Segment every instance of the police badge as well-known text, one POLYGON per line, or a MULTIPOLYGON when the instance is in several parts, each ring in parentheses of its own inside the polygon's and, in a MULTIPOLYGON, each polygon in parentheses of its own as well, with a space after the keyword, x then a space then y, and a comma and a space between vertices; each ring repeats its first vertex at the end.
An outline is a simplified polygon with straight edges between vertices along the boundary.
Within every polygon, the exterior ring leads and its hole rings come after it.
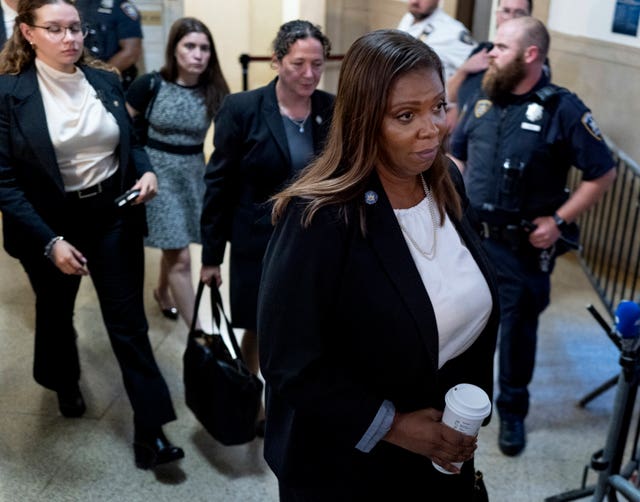
POLYGON ((528 121, 535 122, 541 120, 543 116, 543 107, 537 103, 532 103, 528 105, 525 115, 528 121))
POLYGON ((476 118, 482 117, 492 106, 492 101, 485 99, 480 99, 475 103, 474 110, 474 114, 476 118))

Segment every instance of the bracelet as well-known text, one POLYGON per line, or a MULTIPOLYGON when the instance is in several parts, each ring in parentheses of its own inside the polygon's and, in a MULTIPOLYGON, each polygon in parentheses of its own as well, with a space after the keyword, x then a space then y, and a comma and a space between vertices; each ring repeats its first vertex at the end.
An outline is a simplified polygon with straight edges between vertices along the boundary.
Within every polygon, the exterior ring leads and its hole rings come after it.
POLYGON ((44 249, 44 256, 51 260, 52 258, 52 253, 53 247, 55 243, 61 240, 65 240, 63 236, 55 236, 47 243, 44 249))

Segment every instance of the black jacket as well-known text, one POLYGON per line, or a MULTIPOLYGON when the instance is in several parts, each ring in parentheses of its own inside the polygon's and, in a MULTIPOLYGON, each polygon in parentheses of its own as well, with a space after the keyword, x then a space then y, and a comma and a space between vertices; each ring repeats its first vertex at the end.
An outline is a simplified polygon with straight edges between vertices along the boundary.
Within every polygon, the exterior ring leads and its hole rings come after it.
MULTIPOLYGON (((261 368, 267 383, 267 421, 264 456, 279 479, 290 485, 306 486, 347 483, 352 486, 392 486, 404 477, 419 483, 428 483, 429 460, 381 441, 369 454, 354 448, 370 426, 384 399, 391 401, 399 412, 407 412, 429 407, 444 409, 444 394, 453 385, 464 382, 478 385, 491 396, 493 384, 493 360, 498 322, 498 300, 491 268, 468 221, 468 202, 463 195, 464 215, 461 221, 449 215, 462 239, 476 260, 489 285, 494 306, 485 330, 467 351, 438 369, 438 333, 434 310, 380 181, 374 174, 367 189, 378 193, 377 203, 363 206, 366 214, 366 237, 360 232, 356 204, 348 211, 348 225, 334 206, 320 209, 307 229, 300 225, 304 202, 292 200, 276 227, 265 256, 258 308, 258 333, 261 368)), ((460 174, 452 167, 457 186, 463 192, 460 174)))
MULTIPOLYGON (((226 97, 216 117, 215 124, 214 151, 209 161, 205 178, 207 188, 204 200, 202 218, 202 238, 203 244, 202 261, 203 265, 220 265, 223 259, 226 242, 232 242, 232 253, 240 253, 260 261, 272 231, 270 214, 271 206, 264 203, 289 181, 293 174, 286 135, 275 92, 276 79, 266 86, 250 91, 233 94, 226 97)), ((319 153, 327 134, 333 109, 334 96, 316 89, 311 98, 311 117, 315 154, 319 153)))
MULTIPOLYGON (((65 193, 64 186, 47 126, 45 111, 38 83, 35 65, 32 64, 18 75, 0 75, 0 209, 3 215, 4 248, 15 258, 26 252, 42 252, 46 244, 55 236, 59 234, 62 224, 65 193)), ((115 117, 120 129, 120 140, 118 148, 120 188, 122 192, 130 188, 141 175, 153 169, 143 148, 136 144, 132 144, 131 122, 125 106, 124 96, 117 74, 81 65, 82 71, 110 113, 115 117)), ((140 222, 144 225, 144 208, 139 204, 136 214, 140 222)))

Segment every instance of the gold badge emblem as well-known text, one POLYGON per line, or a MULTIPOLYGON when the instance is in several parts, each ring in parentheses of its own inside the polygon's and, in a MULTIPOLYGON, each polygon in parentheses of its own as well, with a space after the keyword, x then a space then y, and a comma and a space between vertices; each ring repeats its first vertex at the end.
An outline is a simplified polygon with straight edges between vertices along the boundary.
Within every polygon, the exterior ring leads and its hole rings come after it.
POLYGON ((481 99, 476 102, 474 108, 474 114, 476 118, 482 117, 485 113, 489 111, 492 106, 492 101, 485 99, 481 99))

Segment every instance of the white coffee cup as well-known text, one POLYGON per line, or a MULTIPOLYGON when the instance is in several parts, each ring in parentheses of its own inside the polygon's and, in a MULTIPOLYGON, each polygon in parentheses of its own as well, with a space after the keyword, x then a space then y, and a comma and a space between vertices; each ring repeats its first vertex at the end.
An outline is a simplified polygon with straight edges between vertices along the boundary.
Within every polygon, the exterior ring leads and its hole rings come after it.
MULTIPOLYGON (((449 389, 445 396, 445 408, 442 419, 442 422, 448 426, 466 435, 475 436, 478 432, 483 420, 490 414, 491 408, 491 401, 485 391, 479 387, 471 384, 461 383, 449 389)), ((434 467, 441 472, 448 474, 453 474, 437 464, 433 463, 434 467)), ((462 466, 462 462, 452 464, 459 468, 462 466)))

